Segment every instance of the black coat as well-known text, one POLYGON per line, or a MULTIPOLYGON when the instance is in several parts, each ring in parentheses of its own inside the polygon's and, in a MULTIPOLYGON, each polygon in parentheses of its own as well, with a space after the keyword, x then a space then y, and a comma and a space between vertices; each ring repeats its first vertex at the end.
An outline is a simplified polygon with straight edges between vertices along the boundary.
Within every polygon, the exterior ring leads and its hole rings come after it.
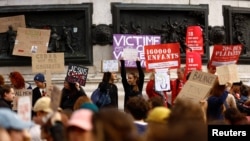
POLYGON ((107 93, 107 90, 109 90, 109 94, 111 101, 111 103, 107 105, 103 106, 106 107, 111 107, 118 108, 118 89, 116 85, 112 83, 107 83, 101 82, 100 84, 99 82, 98 88, 100 88, 100 91, 106 93, 107 93))
POLYGON ((6 108, 12 109, 12 103, 11 105, 12 102, 7 101, 2 98, 0 98, 0 107, 3 108, 3 107, 6 108))

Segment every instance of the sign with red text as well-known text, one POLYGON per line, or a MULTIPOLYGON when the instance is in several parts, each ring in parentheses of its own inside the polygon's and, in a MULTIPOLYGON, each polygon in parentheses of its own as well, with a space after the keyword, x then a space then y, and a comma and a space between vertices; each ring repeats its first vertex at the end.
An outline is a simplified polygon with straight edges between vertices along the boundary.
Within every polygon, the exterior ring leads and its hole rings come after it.
POLYGON ((183 87, 175 100, 181 98, 183 99, 192 101, 196 103, 199 103, 200 100, 204 100, 204 99, 209 93, 215 82, 217 78, 217 76, 213 74, 208 73, 200 71, 192 71, 188 80, 183 87))
POLYGON ((18 28, 17 33, 17 35, 14 47, 12 55, 23 56, 31 57, 32 55, 32 53, 47 53, 48 45, 50 37, 50 32, 52 31, 45 29, 41 29, 23 28, 18 28))
POLYGON ((220 66, 216 67, 216 71, 218 76, 219 84, 222 85, 226 84, 228 82, 234 83, 235 82, 240 82, 240 79, 238 75, 238 68, 236 64, 232 64, 228 65, 220 66))
POLYGON ((202 28, 199 26, 189 26, 188 28, 187 26, 186 39, 186 45, 187 47, 186 52, 189 52, 190 50, 194 52, 197 52, 202 55, 204 53, 203 46, 203 39, 202 28))
POLYGON ((14 92, 15 90, 15 95, 14 99, 12 103, 13 106, 12 107, 13 110, 18 110, 18 107, 19 97, 27 96, 31 99, 29 100, 32 101, 32 90, 30 89, 15 89, 14 92))
POLYGON ((200 53, 196 52, 186 52, 186 65, 185 72, 185 76, 190 72, 194 70, 202 70, 202 62, 200 53))
POLYGON ((67 81, 71 83, 76 83, 77 81, 80 85, 85 86, 87 78, 88 72, 88 68, 78 65, 73 64, 69 64, 68 67, 66 78, 66 82, 67 81))
POLYGON ((179 68, 180 64, 180 44, 178 43, 168 43, 166 44, 152 45, 148 45, 144 47, 145 57, 146 64, 146 68, 147 70, 165 68, 179 68))
POLYGON ((64 60, 64 53, 35 53, 33 54, 32 55, 32 72, 45 72, 45 70, 50 70, 52 72, 56 72, 58 73, 63 72, 65 71, 64 60))
MULTIPOLYGON (((147 45, 156 45, 161 43, 161 37, 158 35, 141 35, 123 34, 113 34, 113 59, 118 60, 120 60, 123 54, 123 52, 125 48, 129 48, 129 49, 133 48, 137 50, 137 55, 141 62, 141 65, 144 69, 146 65, 145 64, 144 46, 147 45)), ((125 60, 125 66, 128 67, 135 68, 136 66, 136 61, 132 60, 125 60)), ((131 52, 129 53, 133 53, 133 54, 135 53, 131 52)))
POLYGON ((214 45, 214 47, 210 63, 211 63, 212 66, 219 66, 224 65, 235 64, 237 63, 242 50, 242 45, 238 44, 240 45, 214 45))

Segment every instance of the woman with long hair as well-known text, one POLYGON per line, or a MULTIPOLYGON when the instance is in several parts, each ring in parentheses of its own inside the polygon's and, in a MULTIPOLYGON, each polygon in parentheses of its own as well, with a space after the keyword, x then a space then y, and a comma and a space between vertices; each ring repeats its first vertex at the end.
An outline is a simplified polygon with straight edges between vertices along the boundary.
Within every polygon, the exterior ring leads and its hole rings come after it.
POLYGON ((9 74, 9 79, 11 83, 11 84, 14 88, 15 89, 32 89, 31 84, 27 83, 24 78, 22 74, 21 73, 17 71, 14 71, 9 74))
POLYGON ((107 90, 111 100, 111 103, 110 104, 103 106, 105 107, 109 107, 118 108, 118 89, 116 85, 114 84, 116 79, 117 79, 117 74, 113 72, 104 72, 102 80, 103 81, 99 83, 98 88, 100 88, 100 91, 106 93, 107 93, 107 90))
POLYGON ((140 60, 138 59, 136 60, 136 64, 138 72, 139 75, 138 76, 135 72, 131 72, 127 74, 126 75, 125 60, 123 59, 120 60, 121 64, 121 74, 123 87, 125 92, 124 105, 125 107, 126 103, 130 97, 138 96, 142 96, 142 92, 143 88, 145 75, 142 69, 140 60))

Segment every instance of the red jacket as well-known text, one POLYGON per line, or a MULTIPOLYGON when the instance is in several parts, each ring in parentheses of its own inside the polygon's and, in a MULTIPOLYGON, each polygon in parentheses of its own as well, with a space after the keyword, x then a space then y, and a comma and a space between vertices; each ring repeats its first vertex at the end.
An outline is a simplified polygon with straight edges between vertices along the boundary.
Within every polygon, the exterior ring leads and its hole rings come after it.
MULTIPOLYGON (((146 87, 146 93, 149 99, 156 96, 162 96, 156 91, 155 90, 155 81, 153 80, 149 80, 146 87)), ((166 91, 163 91, 163 96, 165 97, 163 97, 165 101, 165 105, 167 105, 167 100, 168 100, 166 91)))
POLYGON ((171 104, 173 105, 174 102, 177 96, 181 90, 182 87, 183 87, 184 83, 184 81, 182 82, 181 83, 179 79, 174 79, 176 80, 170 80, 171 94, 172 95, 171 104), (180 86, 181 84, 182 86, 180 86))

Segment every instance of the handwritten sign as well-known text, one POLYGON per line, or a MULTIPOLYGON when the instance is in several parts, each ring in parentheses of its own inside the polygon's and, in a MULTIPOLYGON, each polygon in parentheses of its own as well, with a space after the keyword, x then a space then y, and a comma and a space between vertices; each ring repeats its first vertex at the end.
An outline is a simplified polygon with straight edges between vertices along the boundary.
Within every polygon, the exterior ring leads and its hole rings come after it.
POLYGON ((73 83, 78 82, 80 85, 85 86, 85 85, 87 78, 88 72, 88 68, 78 65, 73 64, 69 64, 67 73, 66 80, 71 83, 73 83))
POLYGON ((190 76, 188 80, 185 84, 183 88, 181 90, 176 99, 181 98, 186 100, 190 100, 196 103, 203 99, 207 96, 215 82, 217 78, 217 76, 212 74, 200 71, 192 71, 190 76))
POLYGON ((16 31, 17 31, 18 26, 19 27, 21 27, 25 28, 26 26, 25 20, 25 16, 23 15, 16 15, 18 16, 2 17, 0 19, 0 33, 3 33, 8 31, 10 25, 11 27, 12 25, 13 30, 16 31))
POLYGON ((33 73, 38 72, 44 72, 46 70, 50 70, 52 72, 60 73, 65 71, 64 60, 64 53, 35 53, 33 54, 32 55, 32 71, 33 73))
POLYGON ((22 56, 32 57, 32 53, 45 53, 47 52, 50 35, 50 30, 41 29, 23 28, 18 28, 17 31, 17 36, 15 42, 14 50, 13 51, 13 55, 22 56))
POLYGON ((242 45, 214 45, 213 52, 211 57, 211 61, 210 61, 212 66, 220 66, 224 65, 235 64, 237 63, 242 50, 242 45))
MULTIPOLYGON (((160 44, 161 42, 161 37, 158 35, 139 35, 121 34, 113 34, 113 59, 120 60, 121 57, 125 48, 133 48, 137 50, 138 52, 137 54, 139 58, 141 61, 141 65, 144 69, 145 67, 144 45, 153 45, 160 44)), ((134 61, 126 61, 125 59, 125 66, 128 67, 135 68, 136 66, 136 62, 134 61)))
POLYGON ((165 91, 170 90, 170 78, 168 72, 168 68, 164 69, 156 69, 155 72, 155 90, 158 91, 165 91))
POLYGON ((137 49, 131 48, 124 48, 123 51, 123 56, 124 60, 132 61, 136 61, 136 60, 138 57, 138 53, 137 49))
POLYGON ((17 113, 24 121, 31 121, 31 114, 32 106, 30 96, 21 96, 18 98, 17 113))
POLYGON ((169 43, 167 44, 151 45, 147 45, 144 47, 146 64, 146 69, 149 70, 153 69, 170 68, 178 68, 180 65, 180 47, 179 43, 169 43))
POLYGON ((119 70, 119 61, 117 60, 102 60, 102 72, 118 72, 119 70))
POLYGON ((218 76, 220 86, 221 85, 223 85, 227 83, 228 82, 240 82, 240 79, 238 75, 238 69, 236 64, 229 64, 231 65, 227 65, 216 67, 216 71, 218 76))
POLYGON ((53 87, 52 85, 51 97, 50 95, 51 99, 51 103, 50 106, 52 110, 53 108, 53 111, 57 111, 58 108, 60 104, 61 100, 61 91, 58 87, 54 85, 53 87))
POLYGON ((13 103, 12 102, 13 106, 12 109, 15 110, 17 110, 18 101, 19 97, 25 96, 29 96, 30 97, 30 101, 32 101, 32 90, 30 89, 15 89, 15 97, 13 103))

